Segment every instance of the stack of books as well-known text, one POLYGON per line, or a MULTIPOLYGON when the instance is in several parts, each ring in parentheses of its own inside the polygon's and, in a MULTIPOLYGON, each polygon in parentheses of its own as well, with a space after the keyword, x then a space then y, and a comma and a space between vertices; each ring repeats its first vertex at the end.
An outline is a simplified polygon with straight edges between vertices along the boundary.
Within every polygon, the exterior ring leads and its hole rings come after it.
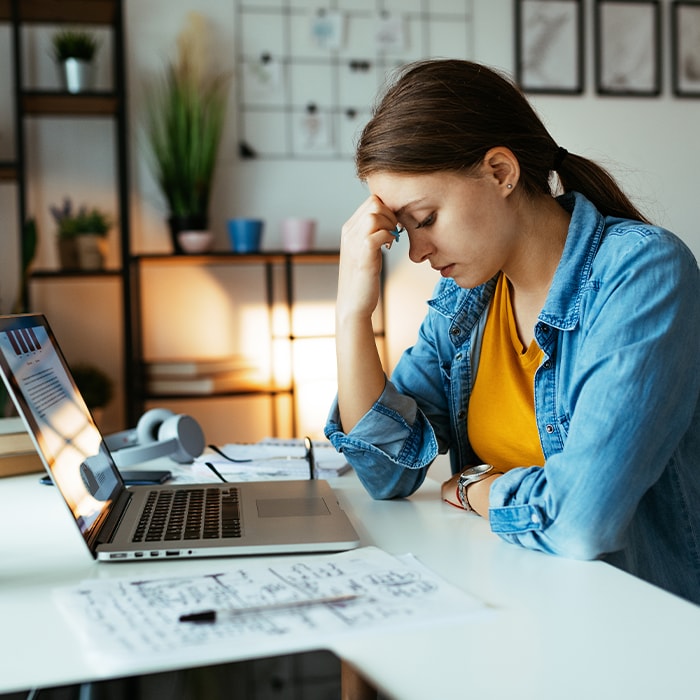
POLYGON ((237 355, 224 357, 161 360, 146 362, 146 371, 147 391, 153 395, 202 395, 220 393, 254 385, 259 383, 258 368, 247 358, 237 355))
POLYGON ((10 417, 8 418, 0 418, 0 477, 45 471, 43 465, 36 451, 33 443, 20 417, 10 417))

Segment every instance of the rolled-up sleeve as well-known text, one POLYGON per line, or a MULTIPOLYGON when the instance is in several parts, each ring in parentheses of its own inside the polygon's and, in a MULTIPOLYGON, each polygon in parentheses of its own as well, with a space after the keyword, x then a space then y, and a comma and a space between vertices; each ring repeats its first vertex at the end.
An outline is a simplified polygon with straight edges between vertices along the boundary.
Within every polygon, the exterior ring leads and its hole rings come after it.
POLYGON ((343 432, 340 422, 337 400, 333 403, 325 429, 325 434, 337 450, 343 453, 349 464, 353 467, 362 483, 373 498, 384 499, 407 496, 413 493, 424 481, 429 466, 438 454, 437 442, 432 428, 412 398, 400 393, 391 382, 387 380, 383 393, 368 412, 347 434, 343 432))

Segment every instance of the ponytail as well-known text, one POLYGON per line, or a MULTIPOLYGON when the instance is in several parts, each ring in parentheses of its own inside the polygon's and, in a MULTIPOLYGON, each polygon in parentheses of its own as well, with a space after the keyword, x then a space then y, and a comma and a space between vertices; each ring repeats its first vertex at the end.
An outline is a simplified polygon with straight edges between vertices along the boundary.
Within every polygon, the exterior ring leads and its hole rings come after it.
POLYGON ((650 223, 623 192, 613 177, 602 167, 596 163, 581 156, 568 153, 556 170, 563 190, 579 192, 592 202, 603 215, 640 221, 650 223))

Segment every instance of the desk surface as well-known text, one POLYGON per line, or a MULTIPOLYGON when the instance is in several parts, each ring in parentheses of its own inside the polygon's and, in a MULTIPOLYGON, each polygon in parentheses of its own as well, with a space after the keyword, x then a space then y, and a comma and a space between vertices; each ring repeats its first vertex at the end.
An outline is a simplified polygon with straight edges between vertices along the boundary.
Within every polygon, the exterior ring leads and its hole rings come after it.
MULTIPOLYGON (((388 695, 402 700, 462 697, 568 698, 697 698, 700 670, 697 658, 700 608, 599 562, 578 562, 527 551, 504 543, 489 531, 487 522, 440 503, 438 482, 430 480, 409 500, 386 502, 372 501, 352 474, 331 482, 365 544, 374 544, 393 554, 411 552, 437 573, 494 608, 494 614, 410 634, 373 631, 368 637, 346 638, 331 647, 388 695)), ((52 487, 40 486, 36 475, 0 479, 0 692, 57 685, 107 677, 83 653, 52 600, 51 589, 92 578, 203 573, 211 569, 212 560, 197 560, 107 564, 93 562, 52 487)), ((171 669, 144 661, 141 665, 130 664, 112 675, 130 675, 171 669)), ((217 663, 244 658, 244 650, 223 650, 209 662, 217 663)), ((285 645, 278 653, 294 651, 285 645)))

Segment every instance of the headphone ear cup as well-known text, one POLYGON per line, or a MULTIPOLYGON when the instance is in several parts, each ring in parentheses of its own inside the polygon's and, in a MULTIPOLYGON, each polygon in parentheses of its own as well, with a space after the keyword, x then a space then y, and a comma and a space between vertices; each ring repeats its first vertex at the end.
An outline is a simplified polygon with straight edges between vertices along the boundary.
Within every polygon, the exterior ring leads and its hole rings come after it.
POLYGON ((136 427, 136 445, 144 445, 158 441, 160 429, 164 422, 175 415, 171 410, 163 408, 156 408, 148 411, 141 416, 136 427))
POLYGON ((205 439, 203 432, 196 420, 187 415, 172 415, 163 421, 158 430, 157 441, 163 441, 175 439, 178 446, 176 450, 169 454, 170 458, 177 462, 185 464, 190 463, 204 451, 205 439))

